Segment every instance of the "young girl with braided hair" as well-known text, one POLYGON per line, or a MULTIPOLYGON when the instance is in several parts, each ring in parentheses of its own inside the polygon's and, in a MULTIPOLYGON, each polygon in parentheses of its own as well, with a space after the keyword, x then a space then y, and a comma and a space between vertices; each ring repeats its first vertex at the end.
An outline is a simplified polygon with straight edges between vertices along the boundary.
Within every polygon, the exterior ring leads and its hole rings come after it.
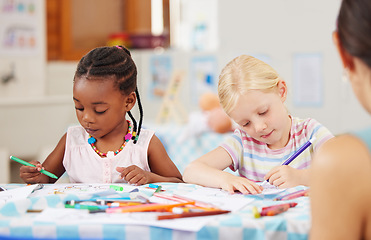
POLYGON ((140 185, 155 182, 182 182, 182 177, 178 169, 168 156, 164 147, 152 130, 141 128, 143 111, 137 87, 137 68, 129 52, 125 47, 119 46, 113 47, 100 47, 92 50, 81 59, 75 72, 73 88, 73 98, 76 111, 76 115, 80 125, 68 128, 67 133, 63 135, 56 147, 42 164, 36 161, 30 162, 37 167, 21 166, 20 171, 20 177, 27 183, 52 183, 56 180, 40 173, 41 168, 60 176, 66 171, 72 183, 114 183, 127 182, 131 184, 140 185), (140 117, 138 125, 130 111, 134 106, 137 100, 138 102, 140 117), (126 112, 129 116, 132 121, 126 120, 126 112))

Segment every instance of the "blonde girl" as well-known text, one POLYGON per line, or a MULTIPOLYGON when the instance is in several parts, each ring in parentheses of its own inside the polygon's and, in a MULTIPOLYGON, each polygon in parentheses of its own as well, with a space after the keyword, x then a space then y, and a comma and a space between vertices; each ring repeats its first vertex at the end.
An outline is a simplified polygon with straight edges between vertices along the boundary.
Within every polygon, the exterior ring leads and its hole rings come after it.
POLYGON ((334 136, 328 130, 314 119, 300 119, 289 114, 284 104, 287 96, 287 87, 285 82, 271 66, 251 56, 241 55, 233 60, 224 67, 219 78, 218 93, 221 105, 225 111, 239 126, 231 137, 215 149, 189 164, 183 175, 183 181, 223 189, 231 193, 238 191, 246 194, 250 193, 255 194, 261 192, 262 187, 256 183, 267 180, 272 184, 281 188, 292 187, 298 185, 308 185, 309 179, 309 169, 313 153, 326 141, 334 136), (281 165, 288 157, 309 140, 315 138, 313 145, 288 165, 281 165), (238 171, 239 177, 222 170, 228 167, 234 171, 238 171))

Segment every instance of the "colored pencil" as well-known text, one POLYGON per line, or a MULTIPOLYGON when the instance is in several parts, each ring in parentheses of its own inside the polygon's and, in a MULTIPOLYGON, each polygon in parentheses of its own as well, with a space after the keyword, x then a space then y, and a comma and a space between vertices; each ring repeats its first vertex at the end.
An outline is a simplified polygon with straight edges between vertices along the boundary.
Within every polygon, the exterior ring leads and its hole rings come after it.
POLYGON ((273 208, 269 208, 269 209, 265 211, 261 211, 260 214, 262 216, 273 216, 277 215, 286 211, 290 208, 288 205, 282 205, 284 206, 280 206, 273 208))
POLYGON ((165 199, 170 200, 177 202, 186 202, 193 201, 195 202, 194 206, 198 207, 207 208, 218 208, 213 205, 205 202, 204 202, 192 199, 177 195, 171 195, 159 193, 154 192, 156 193, 152 194, 157 197, 165 199))
POLYGON ((281 204, 264 208, 262 210, 260 213, 261 216, 274 216, 283 212, 287 211, 289 208, 294 207, 298 204, 296 203, 290 203, 292 204, 286 203, 288 204, 281 204))
POLYGON ((293 154, 281 165, 287 165, 289 164, 297 157, 303 152, 313 143, 316 138, 314 137, 308 141, 304 144, 293 154))
MULTIPOLYGON (((316 138, 314 136, 313 138, 309 140, 304 144, 295 152, 285 161, 281 164, 283 165, 287 165, 289 164, 297 157, 303 152, 313 143, 316 138)), ((269 182, 269 179, 265 180, 268 182, 269 182)))
POLYGON ((283 212, 287 211, 289 208, 294 207, 298 204, 294 202, 290 203, 288 203, 275 205, 264 207, 263 207, 261 212, 258 211, 257 207, 254 206, 252 210, 253 215, 255 218, 259 218, 262 216, 274 216, 283 212))
POLYGON ((92 210, 104 210, 109 208, 109 206, 105 205, 92 205, 76 204, 73 205, 65 204, 65 208, 83 209, 92 210))
MULTIPOLYGON (((36 167, 36 166, 30 163, 13 156, 10 156, 10 159, 26 166, 36 167)), ((58 177, 52 173, 49 172, 43 169, 41 169, 40 172, 52 178, 58 179, 58 177)))
POLYGON ((292 203, 287 203, 274 205, 265 207, 262 208, 262 211, 266 211, 270 209, 273 209, 278 207, 287 206, 290 208, 290 207, 294 207, 298 204, 295 202, 290 202, 292 203))
POLYGON ((309 189, 304 189, 306 190, 301 190, 285 195, 281 197, 276 198, 273 200, 277 201, 280 201, 289 200, 304 196, 308 196, 309 192, 309 189))
POLYGON ((123 191, 123 187, 121 186, 114 185, 110 185, 109 188, 114 190, 117 191, 123 191))
POLYGON ((207 216, 223 214, 229 213, 231 211, 223 210, 215 210, 211 211, 195 212, 187 212, 179 214, 162 215, 158 216, 158 220, 166 220, 182 218, 195 217, 203 216, 207 216))
POLYGON ((112 208, 106 209, 106 212, 109 213, 116 213, 135 212, 155 211, 167 211, 171 209, 171 208, 188 205, 192 205, 196 202, 192 201, 194 202, 189 202, 173 204, 158 204, 156 203, 144 204, 133 206, 122 207, 112 208))

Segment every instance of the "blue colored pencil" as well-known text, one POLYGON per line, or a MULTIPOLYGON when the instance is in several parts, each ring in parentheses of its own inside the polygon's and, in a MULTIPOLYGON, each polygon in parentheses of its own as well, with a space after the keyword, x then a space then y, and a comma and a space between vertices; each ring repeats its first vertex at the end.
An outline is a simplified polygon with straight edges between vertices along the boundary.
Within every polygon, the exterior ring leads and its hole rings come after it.
MULTIPOLYGON (((313 138, 309 140, 304 144, 295 152, 284 162, 283 161, 282 165, 287 165, 289 164, 304 151, 314 142, 315 138, 314 136, 313 138)), ((265 180, 268 182, 269 182, 269 179, 265 180)))
POLYGON ((314 142, 315 138, 315 137, 311 139, 304 144, 293 154, 281 165, 287 165, 289 164, 298 156, 304 151, 314 142))

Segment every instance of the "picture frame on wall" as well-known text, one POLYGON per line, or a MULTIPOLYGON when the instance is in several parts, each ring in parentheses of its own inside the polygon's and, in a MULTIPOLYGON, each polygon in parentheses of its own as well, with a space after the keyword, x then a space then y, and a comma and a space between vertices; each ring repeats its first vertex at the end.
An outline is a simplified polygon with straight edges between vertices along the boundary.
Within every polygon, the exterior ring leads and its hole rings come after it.
POLYGON ((191 97, 194 103, 198 102, 199 98, 203 93, 210 92, 216 93, 217 91, 218 78, 217 73, 217 60, 216 56, 212 55, 204 55, 202 56, 194 56, 191 58, 190 69, 190 82, 192 91, 191 92, 192 96, 191 97))
POLYGON ((1 98, 15 98, 36 97, 43 96, 45 92, 46 66, 45 28, 45 0, 27 0, 14 1, 0 0, 0 93, 1 98))

